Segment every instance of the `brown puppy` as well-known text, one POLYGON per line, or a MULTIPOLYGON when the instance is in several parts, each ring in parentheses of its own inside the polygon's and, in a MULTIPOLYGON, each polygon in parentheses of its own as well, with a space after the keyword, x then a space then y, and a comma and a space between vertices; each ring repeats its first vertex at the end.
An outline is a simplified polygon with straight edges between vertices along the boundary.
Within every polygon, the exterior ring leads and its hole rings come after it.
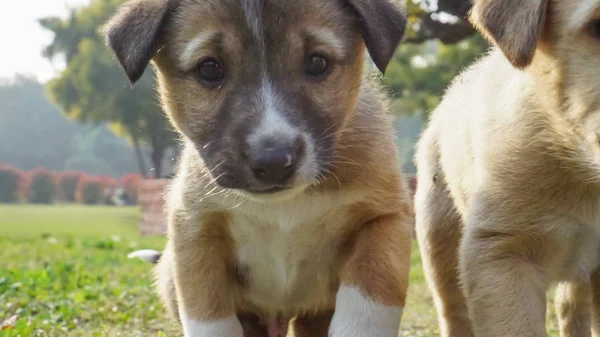
POLYGON ((594 332, 600 332, 600 305, 599 278, 594 272, 599 263, 600 229, 600 0, 475 0, 471 21, 497 45, 492 52, 460 75, 448 89, 442 102, 433 113, 428 127, 419 142, 417 154, 418 178, 415 206, 418 238, 428 281, 434 296, 443 336, 545 336, 546 291, 552 283, 562 282, 557 303, 562 336, 590 336, 590 302, 594 303, 594 332))
POLYGON ((186 147, 168 197, 168 245, 157 267, 158 288, 169 308, 180 319, 186 337, 237 337, 253 335, 284 336, 293 317, 296 336, 396 337, 408 284, 410 242, 411 204, 399 166, 385 99, 375 84, 363 75, 365 48, 383 73, 404 32, 405 17, 390 0, 139 0, 127 3, 105 28, 105 36, 131 81, 135 83, 151 59, 157 70, 161 100, 168 116, 181 135, 186 147))

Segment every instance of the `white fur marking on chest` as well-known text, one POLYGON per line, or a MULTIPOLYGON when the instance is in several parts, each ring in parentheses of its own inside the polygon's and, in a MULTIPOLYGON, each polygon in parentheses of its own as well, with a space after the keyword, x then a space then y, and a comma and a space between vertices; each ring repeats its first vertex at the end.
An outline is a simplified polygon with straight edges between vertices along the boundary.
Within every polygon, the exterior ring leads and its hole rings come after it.
POLYGON ((342 285, 339 290, 336 299, 336 310, 330 326, 329 333, 329 337, 369 337, 373 336, 382 337, 397 337, 399 333, 399 327, 403 309, 397 306, 387 306, 376 302, 364 296, 357 287, 342 285))
POLYGON ((267 204, 253 203, 242 208, 243 214, 234 214, 231 229, 235 241, 239 244, 238 259, 249 266, 253 273, 261 279, 255 281, 276 292, 286 293, 297 275, 297 262, 306 254, 310 253, 318 241, 313 235, 317 227, 330 216, 333 200, 321 199, 319 203, 307 198, 295 198, 296 202, 291 202, 267 204))
POLYGON ((214 321, 200 322, 188 317, 182 309, 181 311, 181 321, 184 333, 184 337, 243 337, 243 330, 241 324, 236 316, 214 321))
POLYGON ((328 292, 329 284, 312 276, 319 274, 322 278, 332 268, 337 254, 335 242, 337 230, 336 226, 346 221, 347 207, 361 195, 349 192, 343 195, 334 194, 302 195, 282 202, 264 203, 248 201, 230 213, 231 217, 230 231, 237 246, 237 258, 240 264, 248 267, 250 283, 247 295, 255 304, 271 308, 275 306, 301 306, 329 300, 325 298, 308 298, 307 294, 322 294, 328 292))

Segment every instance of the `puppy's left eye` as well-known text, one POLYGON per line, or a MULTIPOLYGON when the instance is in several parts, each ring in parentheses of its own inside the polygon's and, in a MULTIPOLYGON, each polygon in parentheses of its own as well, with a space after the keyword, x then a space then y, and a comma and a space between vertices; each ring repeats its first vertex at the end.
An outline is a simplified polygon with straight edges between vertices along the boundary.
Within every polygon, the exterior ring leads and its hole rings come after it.
POLYGON ((600 19, 595 19, 591 24, 590 28, 590 32, 594 38, 600 39, 600 19))
POLYGON ((202 83, 210 86, 219 84, 223 81, 224 75, 224 70, 221 64, 217 59, 213 58, 208 58, 201 61, 197 66, 195 71, 197 79, 202 83))
POLYGON ((328 58, 320 54, 311 54, 306 60, 304 70, 307 75, 313 77, 322 77, 328 73, 330 67, 328 58))

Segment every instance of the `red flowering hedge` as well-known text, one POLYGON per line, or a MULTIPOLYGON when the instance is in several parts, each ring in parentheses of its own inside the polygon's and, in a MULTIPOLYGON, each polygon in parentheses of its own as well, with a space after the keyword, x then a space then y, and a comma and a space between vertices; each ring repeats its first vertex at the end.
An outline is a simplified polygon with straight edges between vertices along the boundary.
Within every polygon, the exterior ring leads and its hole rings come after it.
POLYGON ((29 203, 40 204, 48 204, 53 203, 57 192, 57 181, 55 173, 47 169, 40 167, 26 173, 26 179, 27 183, 26 188, 26 198, 29 203))
POLYGON ((85 175, 83 173, 75 171, 68 171, 58 174, 58 181, 59 197, 61 201, 68 202, 76 202, 75 196, 80 179, 85 175))
POLYGON ((98 177, 89 176, 85 176, 79 180, 76 193, 76 202, 89 205, 92 204, 99 204, 102 200, 103 195, 104 191, 104 185, 102 179, 98 177))
POLYGON ((114 177, 105 175, 100 175, 102 176, 95 176, 95 178, 97 178, 103 189, 112 188, 114 188, 117 183, 117 181, 114 177))
POLYGON ((19 193, 23 178, 23 172, 10 166, 6 165, 0 165, 0 203, 15 203, 19 201, 19 193))
POLYGON ((124 189, 129 204, 136 204, 138 199, 138 191, 140 183, 143 179, 140 174, 126 174, 120 178, 119 183, 120 187, 124 189))
POLYGON ((68 171, 59 173, 43 168, 39 168, 26 172, 21 171, 8 165, 0 165, 0 203, 15 203, 20 201, 41 204, 49 204, 57 201, 69 203, 73 202, 91 204, 111 203, 112 193, 116 188, 122 188, 126 195, 126 204, 137 204, 137 190, 140 182, 143 178, 138 174, 125 174, 118 180, 110 176, 93 176, 79 171, 68 171))

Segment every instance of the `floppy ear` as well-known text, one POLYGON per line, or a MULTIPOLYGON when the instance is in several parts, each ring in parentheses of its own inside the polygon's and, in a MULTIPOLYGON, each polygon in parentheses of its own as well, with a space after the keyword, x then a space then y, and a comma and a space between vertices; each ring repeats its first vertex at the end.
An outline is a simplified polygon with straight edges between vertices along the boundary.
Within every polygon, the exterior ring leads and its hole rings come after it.
POLYGON ((390 0, 347 0, 347 3, 352 7, 359 17, 364 41, 368 51, 375 64, 380 71, 384 73, 390 61, 404 34, 407 22, 405 14, 390 0))
POLYGON ((101 31, 105 38, 107 44, 116 56, 121 66, 132 85, 141 77, 158 48, 159 38, 170 9, 171 0, 128 0, 119 10, 105 25, 101 31))
POLYGON ((496 44, 512 64, 517 68, 522 69, 528 66, 532 61, 545 24, 548 0, 474 0, 470 16, 470 20, 476 28, 484 34, 492 43, 496 44))

